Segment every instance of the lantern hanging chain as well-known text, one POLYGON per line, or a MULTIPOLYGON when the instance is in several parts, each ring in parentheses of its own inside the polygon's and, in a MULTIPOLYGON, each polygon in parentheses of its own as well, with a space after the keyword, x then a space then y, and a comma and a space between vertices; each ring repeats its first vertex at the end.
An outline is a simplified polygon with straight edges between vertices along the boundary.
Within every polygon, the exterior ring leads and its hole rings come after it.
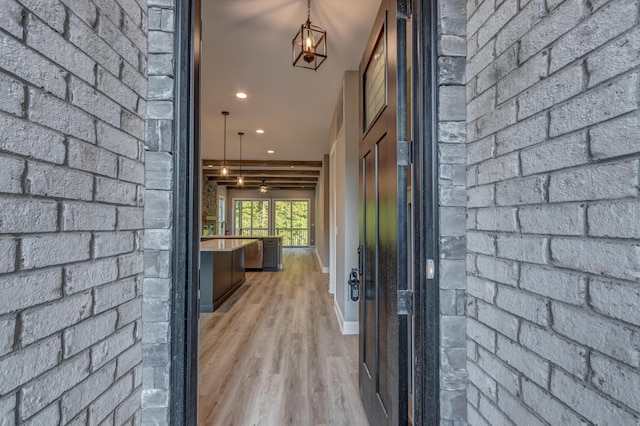
POLYGON ((310 7, 311 0, 308 0, 308 10, 307 17, 308 15, 307 23, 308 23, 312 22, 310 20, 310 9, 311 5, 310 7))
POLYGON ((223 167, 226 166, 226 140, 227 126, 226 128, 227 120, 227 114, 222 113, 224 114, 224 146, 223 163, 223 167))

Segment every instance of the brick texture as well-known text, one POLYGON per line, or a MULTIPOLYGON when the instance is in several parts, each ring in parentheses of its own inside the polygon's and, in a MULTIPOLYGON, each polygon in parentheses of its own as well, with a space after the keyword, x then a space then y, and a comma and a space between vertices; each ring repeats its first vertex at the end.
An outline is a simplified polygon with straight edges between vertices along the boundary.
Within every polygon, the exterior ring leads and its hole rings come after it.
POLYGON ((59 424, 139 424, 141 411, 141 384, 133 379, 142 362, 141 336, 134 331, 142 316, 141 291, 143 252, 138 237, 142 231, 143 137, 130 123, 144 123, 146 96, 146 5, 136 1, 60 0, 2 0, 0 16, 0 152, 2 207, 0 211, 0 367, 0 424, 40 425, 59 424), (135 208, 141 220, 132 220, 135 208), (127 79, 121 70, 127 65, 127 79), (126 362, 118 362, 126 353, 126 362))
MULTIPOLYGON (((146 125, 144 182, 146 190, 146 201, 143 214, 145 230, 144 250, 143 317, 144 321, 141 346, 143 353, 142 380, 142 423, 147 424, 169 424, 170 365, 169 346, 170 337, 172 266, 173 210, 172 206, 173 192, 173 83, 175 59, 174 54, 175 0, 148 0, 149 60, 148 114, 146 125), (155 395, 166 395, 166 398, 150 398, 155 395)), ((116 412, 116 420, 121 413, 124 409, 116 412)))
POLYGON ((638 424, 640 420, 639 377, 640 319, 638 313, 640 270, 640 117, 639 111, 640 39, 639 0, 516 0, 468 0, 466 89, 467 99, 467 257, 474 263, 467 266, 467 365, 470 383, 467 394, 468 423, 472 425, 506 424, 527 425, 638 424))
MULTIPOLYGON (((440 412, 442 425, 454 425, 465 424, 467 416, 466 403, 466 391, 468 375, 464 361, 466 351, 464 309, 465 291, 466 287, 464 246, 467 220, 465 209, 467 195, 464 174, 467 157, 465 150, 466 131, 465 124, 465 50, 458 47, 459 41, 464 41, 465 31, 465 4, 463 0, 438 2, 439 12, 438 41, 438 112, 439 194, 440 218, 439 228, 441 260, 439 274, 440 294, 441 349, 440 368, 440 412)), ((486 141, 476 143, 474 152, 467 154, 476 161, 480 161, 492 153, 486 141)), ((493 196, 493 187, 485 186, 468 195, 475 200, 477 205, 483 205, 485 196, 493 196)), ((484 109, 484 103, 482 99, 476 101, 476 109, 484 109)))

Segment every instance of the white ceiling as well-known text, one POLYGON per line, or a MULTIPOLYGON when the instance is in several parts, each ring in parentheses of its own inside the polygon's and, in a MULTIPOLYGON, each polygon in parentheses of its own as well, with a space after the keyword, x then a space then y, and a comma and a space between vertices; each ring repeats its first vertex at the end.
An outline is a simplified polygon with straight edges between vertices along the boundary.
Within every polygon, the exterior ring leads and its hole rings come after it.
POLYGON ((227 159, 239 159, 239 131, 244 132, 242 159, 265 160, 320 160, 330 150, 329 129, 344 70, 357 70, 364 48, 381 0, 311 0, 311 22, 327 30, 328 48, 328 60, 316 71, 292 67, 291 41, 302 23, 306 22, 307 0, 202 0, 202 57, 201 126, 203 159, 223 159, 223 109, 231 112, 227 119, 227 159), (244 100, 237 99, 234 94, 239 91, 245 91, 249 97, 244 100), (263 135, 255 134, 258 127, 266 130, 263 135), (275 150, 274 155, 266 154, 269 149, 275 150))

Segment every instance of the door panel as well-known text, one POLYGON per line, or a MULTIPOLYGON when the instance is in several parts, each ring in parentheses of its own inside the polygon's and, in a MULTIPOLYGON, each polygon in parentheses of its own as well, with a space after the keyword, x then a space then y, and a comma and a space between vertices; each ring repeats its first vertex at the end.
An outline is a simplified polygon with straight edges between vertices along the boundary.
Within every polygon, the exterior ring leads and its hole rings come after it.
MULTIPOLYGON (((381 400, 387 407, 397 400, 398 345, 397 298, 397 228, 397 205, 396 194, 397 190, 395 142, 388 135, 377 144, 378 160, 378 196, 379 226, 378 247, 379 254, 378 261, 378 277, 379 299, 378 303, 379 319, 379 392, 381 400)), ((397 404, 393 405, 396 410, 397 404)))
POLYGON ((365 331, 362 335, 362 364, 369 379, 375 380, 377 373, 377 364, 376 331, 378 327, 377 308, 378 299, 377 276, 377 234, 376 183, 376 154, 374 149, 365 155, 362 164, 364 178, 363 199, 364 210, 363 217, 364 240, 362 245, 364 249, 363 276, 364 298, 362 305, 361 322, 365 331))
POLYGON ((360 181, 360 242, 363 248, 362 283, 364 296, 360 303, 360 393, 371 425, 398 424, 398 326, 397 303, 397 164, 396 147, 395 16, 395 0, 383 0, 360 65, 360 76, 361 98, 360 107, 361 137, 359 151, 361 160, 360 181), (384 73, 385 87, 380 87, 380 72, 384 73), (384 63, 379 63, 382 54, 384 63))

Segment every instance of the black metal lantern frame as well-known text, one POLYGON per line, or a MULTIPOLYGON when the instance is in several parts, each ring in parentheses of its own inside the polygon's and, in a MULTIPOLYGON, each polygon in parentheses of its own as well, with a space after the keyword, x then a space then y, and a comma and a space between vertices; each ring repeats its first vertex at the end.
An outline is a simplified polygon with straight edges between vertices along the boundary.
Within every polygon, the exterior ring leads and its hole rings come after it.
POLYGON ((319 27, 312 24, 309 18, 309 12, 307 22, 301 25, 300 29, 292 41, 293 67, 299 67, 308 69, 317 70, 327 58, 327 36, 326 31, 319 27))

